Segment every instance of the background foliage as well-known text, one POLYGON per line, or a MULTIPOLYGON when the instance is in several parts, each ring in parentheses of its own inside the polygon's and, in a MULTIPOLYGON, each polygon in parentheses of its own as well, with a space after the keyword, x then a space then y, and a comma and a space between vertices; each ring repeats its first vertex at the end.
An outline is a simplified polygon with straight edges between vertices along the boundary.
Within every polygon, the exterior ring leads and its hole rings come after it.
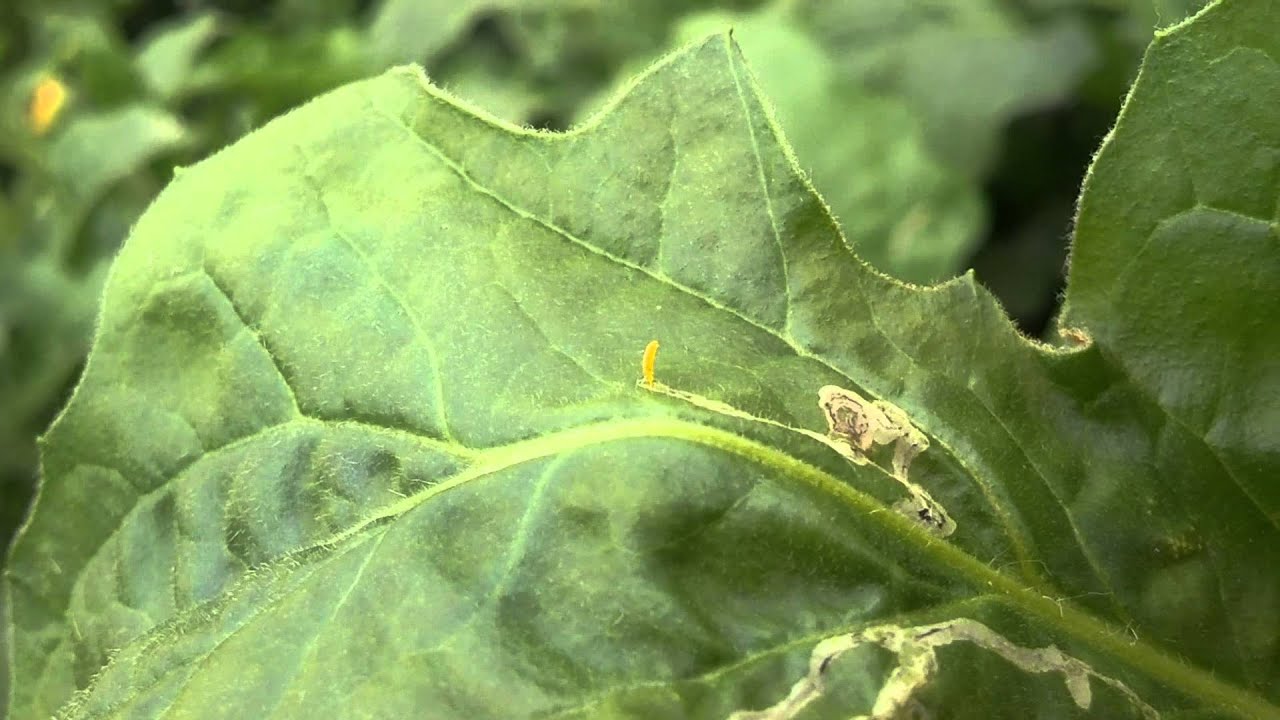
POLYGON ((971 266, 1030 335, 1042 332, 1056 308, 1071 214, 1086 163, 1112 121, 1154 27, 1179 20, 1199 3, 1168 0, 941 0, 910 4, 822 1, 726 2, 558 0, 321 0, 156 2, 144 0, 16 0, 0 8, 0 395, 0 538, 7 542, 26 508, 36 472, 36 438, 63 402, 83 363, 106 265, 130 227, 179 166, 195 162, 291 107, 340 84, 404 62, 421 62, 435 81, 506 120, 559 129, 583 120, 625 78, 674 45, 731 23, 801 160, 864 258, 889 274, 918 282, 938 281, 971 266), (32 92, 49 78, 65 85, 69 101, 45 131, 33 127, 29 115, 32 92))

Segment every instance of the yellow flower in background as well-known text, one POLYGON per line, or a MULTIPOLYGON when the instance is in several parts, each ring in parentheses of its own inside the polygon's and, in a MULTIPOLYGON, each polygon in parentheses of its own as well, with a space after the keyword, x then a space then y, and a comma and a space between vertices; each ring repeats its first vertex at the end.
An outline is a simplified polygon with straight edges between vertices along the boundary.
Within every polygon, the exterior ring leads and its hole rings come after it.
POLYGON ((59 115, 66 103, 68 95, 66 86, 57 78, 53 76, 46 76, 37 84, 32 93, 28 109, 28 123, 35 135, 42 135, 48 131, 59 115))

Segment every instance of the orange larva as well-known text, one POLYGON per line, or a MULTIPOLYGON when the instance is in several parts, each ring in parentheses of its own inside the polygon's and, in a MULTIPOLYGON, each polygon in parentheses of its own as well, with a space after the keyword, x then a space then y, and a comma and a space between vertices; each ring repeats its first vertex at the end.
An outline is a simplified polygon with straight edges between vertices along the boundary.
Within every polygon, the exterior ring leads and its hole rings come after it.
POLYGON ((641 365, 643 377, 646 386, 653 388, 655 381, 655 369, 656 357, 659 347, 659 342, 656 340, 652 340, 646 346, 643 352, 641 365))

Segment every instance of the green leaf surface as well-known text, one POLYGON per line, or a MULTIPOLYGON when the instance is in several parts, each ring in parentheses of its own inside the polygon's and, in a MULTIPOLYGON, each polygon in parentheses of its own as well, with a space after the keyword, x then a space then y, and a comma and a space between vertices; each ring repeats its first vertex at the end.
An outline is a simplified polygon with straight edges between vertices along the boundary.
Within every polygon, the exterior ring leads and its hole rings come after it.
MULTIPOLYGON (((983 622, 1014 648, 1053 644, 1169 716, 1272 718, 1279 713, 1275 477, 1280 462, 1264 423, 1280 393, 1250 349, 1267 350, 1264 289, 1275 286, 1275 125, 1241 99, 1270 91, 1274 11, 1258 3, 1224 3, 1155 42, 1137 88, 1092 173, 1081 209, 1068 319, 1095 338, 1063 350, 1026 342, 970 276, 928 289, 906 288, 859 263, 795 163, 734 44, 720 35, 667 58, 588 124, 569 134, 537 134, 481 117, 405 69, 328 93, 179 176, 140 221, 112 269, 90 363, 72 401, 45 439, 41 493, 6 578, 12 603, 12 717, 722 717, 780 702, 806 673, 810 653, 825 637, 965 619, 983 622), (829 383, 892 402, 929 437, 910 470, 959 526, 944 540, 893 507, 903 492, 879 450, 855 466, 811 436, 637 389, 639 348, 661 338, 660 382, 751 412, 752 416, 821 433, 817 391, 829 383), (1157 129, 1142 128, 1142 116, 1180 118, 1177 127, 1197 133, 1197 164, 1157 129), (1216 403, 1185 397, 1191 384, 1173 371, 1204 363, 1216 403), (1181 194, 1167 196, 1125 174, 1156 166, 1181 194), (1229 241, 1251 250, 1247 267, 1204 261, 1229 241), (1147 253, 1156 227, 1178 234, 1165 252, 1147 253), (1120 283, 1129 257, 1150 282, 1120 283), (1204 97, 1237 99, 1204 116, 1204 97), (1232 165, 1234 185, 1202 168, 1232 165)), ((1140 710, 1115 684, 1084 678, 1093 690, 1087 714, 1056 673, 1025 673, 1017 664, 968 644, 941 652, 939 680, 915 699, 936 717, 1140 717, 1140 710)), ((894 658, 881 651, 851 650, 826 667, 827 692, 801 718, 867 713, 894 658)))
MULTIPOLYGON (((1211 508, 1215 511, 1188 527, 1213 524, 1218 513, 1241 519, 1223 531, 1231 541, 1220 549, 1225 563, 1250 554, 1247 549, 1280 526, 1280 450, 1275 431, 1280 425, 1280 339, 1273 322, 1280 314, 1280 150, 1280 117, 1266 108, 1280 97, 1280 44, 1268 28, 1280 26, 1280 8, 1274 3, 1223 3, 1178 30, 1159 34, 1117 125, 1087 179, 1081 201, 1063 322, 1089 331, 1113 361, 1161 411, 1166 443, 1190 443, 1188 461, 1219 480, 1211 497, 1174 483, 1169 486, 1170 499, 1187 510, 1211 508), (1142 193, 1118 193, 1115 188, 1138 188, 1142 193)), ((1224 601, 1253 596, 1274 581, 1276 570, 1255 578, 1238 567, 1220 579, 1224 601)), ((1248 659, 1274 656, 1280 637, 1237 625, 1230 635, 1248 659)), ((1262 615, 1277 624, 1280 606, 1272 594, 1262 615)), ((1258 669, 1275 679, 1280 673, 1275 661, 1258 669)))

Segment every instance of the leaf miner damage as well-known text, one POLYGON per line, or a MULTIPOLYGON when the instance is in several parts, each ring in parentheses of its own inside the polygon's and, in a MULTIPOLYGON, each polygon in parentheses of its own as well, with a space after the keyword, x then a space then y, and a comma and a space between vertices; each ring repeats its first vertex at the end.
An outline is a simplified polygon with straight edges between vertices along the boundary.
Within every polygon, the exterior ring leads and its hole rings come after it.
POLYGON ((957 527, 950 515, 922 486, 908 479, 908 470, 914 458, 929 447, 928 437, 914 425, 904 410, 884 400, 868 401, 856 392, 832 385, 820 387, 818 405, 827 420, 828 430, 825 434, 751 414, 723 402, 671 387, 656 380, 654 370, 658 342, 654 340, 645 347, 641 364, 642 375, 636 385, 647 391, 672 397, 717 414, 763 423, 798 433, 827 445, 853 464, 862 465, 872 464, 868 454, 876 445, 892 445, 894 449, 890 475, 907 490, 909 496, 893 504, 892 508, 941 538, 950 536, 957 527))
POLYGON ((731 714, 728 720, 789 720, 797 717, 810 704, 825 693, 830 669, 841 655, 862 646, 877 645, 897 655, 898 664, 879 691, 869 714, 856 716, 852 720, 890 720, 898 717, 912 705, 916 693, 927 685, 938 670, 937 648, 961 641, 969 642, 1002 658, 1027 673, 1060 673, 1075 706, 1083 710, 1091 708, 1093 693, 1091 679, 1095 678, 1119 692, 1148 720, 1158 720, 1161 715, 1122 682, 1097 672, 1091 666, 1051 645, 1040 648, 1028 648, 1013 643, 982 623, 969 618, 956 619, 921 626, 905 627, 890 624, 870 627, 859 632, 836 635, 820 641, 812 651, 807 675, 794 684, 786 697, 774 705, 761 710, 740 710, 731 714))

